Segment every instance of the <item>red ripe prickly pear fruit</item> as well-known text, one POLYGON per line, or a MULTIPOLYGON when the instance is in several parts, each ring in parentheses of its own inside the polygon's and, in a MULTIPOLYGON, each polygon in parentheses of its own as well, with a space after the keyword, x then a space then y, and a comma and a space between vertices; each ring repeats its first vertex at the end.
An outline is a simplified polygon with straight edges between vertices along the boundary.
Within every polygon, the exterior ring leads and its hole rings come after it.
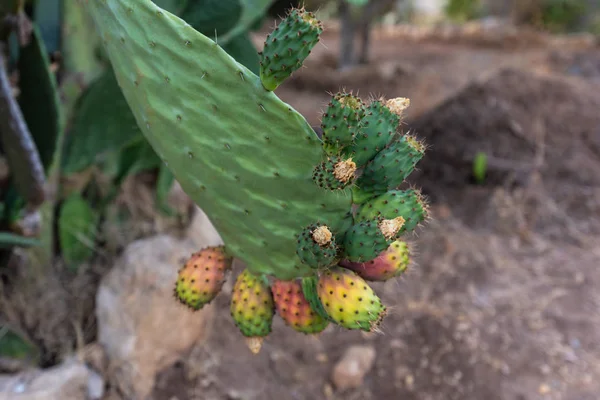
POLYGON ((403 274, 410 264, 410 249, 407 243, 403 241, 395 241, 377 257, 370 261, 362 263, 356 262, 351 262, 347 260, 340 262, 340 266, 351 270, 355 272, 364 279, 370 281, 385 281, 403 274))
POLYGON ((182 303, 194 310, 198 310, 213 300, 221 290, 227 275, 232 266, 233 258, 226 254, 223 246, 211 246, 193 254, 183 267, 179 271, 174 292, 177 299, 182 303))
POLYGON ((266 277, 256 275, 245 269, 237 278, 236 282, 233 289, 230 307, 230 312, 235 324, 241 332, 247 338, 247 343, 251 351, 255 354, 259 352, 264 338, 271 332, 273 318, 275 311, 273 296, 266 277))
POLYGON ((311 308, 310 304, 304 295, 301 284, 297 280, 290 281, 274 280, 271 287, 273 294, 277 312, 287 325, 299 332, 307 334, 315 334, 323 331, 329 323, 327 320, 320 316, 311 308))

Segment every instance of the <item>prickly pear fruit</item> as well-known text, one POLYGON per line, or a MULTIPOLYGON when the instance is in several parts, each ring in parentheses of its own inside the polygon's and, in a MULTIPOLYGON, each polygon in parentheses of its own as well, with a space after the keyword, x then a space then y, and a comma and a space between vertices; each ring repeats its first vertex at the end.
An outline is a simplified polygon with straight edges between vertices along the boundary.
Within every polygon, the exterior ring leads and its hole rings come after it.
POLYGON ((369 221, 378 217, 389 219, 400 217, 404 218, 404 225, 400 228, 399 235, 414 230, 417 226, 428 218, 429 214, 429 206, 419 190, 413 189, 408 190, 395 190, 389 191, 366 202, 358 209, 355 218, 357 222, 364 221, 369 221))
POLYGON ((321 122, 323 146, 326 152, 331 155, 338 155, 343 148, 351 145, 358 130, 360 122, 364 115, 364 105, 361 99, 348 93, 341 92, 336 94, 331 100, 322 116, 321 122))
POLYGON ((319 299, 317 291, 318 280, 318 276, 314 276, 301 277, 301 284, 304 296, 310 305, 313 310, 321 317, 327 320, 331 320, 331 317, 327 313, 323 305, 319 299))
POLYGON ((275 308, 272 293, 266 277, 252 274, 248 269, 244 269, 237 278, 233 289, 230 308, 230 312, 235 324, 240 330, 243 335, 248 339, 248 345, 253 353, 258 353, 262 344, 263 339, 271 332, 273 316, 275 312, 275 308))
POLYGON ((399 116, 392 111, 384 100, 374 100, 366 107, 364 116, 361 120, 359 129, 353 143, 349 148, 344 150, 344 154, 351 155, 354 161, 359 168, 363 166, 390 143, 396 135, 396 131, 400 122, 399 116))
POLYGON ((313 171, 313 180, 319 187, 331 190, 337 190, 342 189, 354 182, 356 170, 356 165, 352 159, 345 159, 335 156, 334 155, 316 166, 313 171))
POLYGON ((336 243, 335 238, 327 226, 316 224, 311 224, 300 233, 297 240, 297 254, 304 263, 315 269, 328 267, 337 261, 338 247, 336 243))
POLYGON ((309 334, 315 334, 324 330, 330 322, 328 320, 320 316, 317 312, 312 309, 310 304, 304 296, 301 284, 296 280, 288 281, 274 280, 271 287, 273 294, 277 312, 287 325, 299 332, 309 334))
POLYGON ((339 265, 355 272, 364 279, 370 281, 385 281, 399 276, 405 272, 409 265, 410 261, 410 250, 407 242, 396 240, 390 246, 374 259, 365 263, 356 263, 345 260, 341 261, 339 265))
POLYGON ((375 331, 386 314, 387 309, 366 281, 354 272, 340 267, 335 267, 324 272, 319 278, 317 290, 318 296, 326 311, 336 324, 348 329, 358 329, 370 332, 375 331))
POLYGON ((199 310, 205 305, 210 303, 218 294, 221 290, 226 278, 227 273, 231 270, 233 258, 227 255, 223 246, 211 246, 193 254, 183 267, 179 270, 178 277, 175 288, 175 296, 182 303, 195 310, 199 310))
POLYGON ((321 22, 315 18, 314 14, 303 9, 293 9, 267 37, 264 46, 263 51, 259 53, 260 59, 260 78, 265 89, 272 92, 295 71, 300 68, 312 49, 318 42, 323 29, 321 22))
POLYGON ((387 147, 379 152, 365 167, 363 173, 357 181, 357 185, 362 192, 378 195, 384 193, 388 190, 394 189, 401 185, 404 181, 413 171, 417 164, 423 157, 425 150, 425 146, 413 136, 409 135, 403 135, 399 139, 394 141, 387 147))
POLYGON ((346 259, 353 262, 365 262, 373 260, 383 251, 388 248, 390 244, 398 238, 402 227, 405 222, 402 216, 391 219, 385 219, 381 217, 355 223, 352 227, 346 234, 344 240, 344 254, 346 259))

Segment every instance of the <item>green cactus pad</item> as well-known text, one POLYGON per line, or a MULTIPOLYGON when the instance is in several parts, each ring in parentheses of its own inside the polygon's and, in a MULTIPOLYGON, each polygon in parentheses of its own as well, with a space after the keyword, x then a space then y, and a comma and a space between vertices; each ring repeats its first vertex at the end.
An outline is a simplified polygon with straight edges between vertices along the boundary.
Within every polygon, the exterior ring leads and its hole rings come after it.
POLYGON ((232 255, 244 261, 250 271, 274 276, 284 280, 313 274, 313 270, 296 256, 296 239, 302 228, 316 221, 326 224, 336 236, 344 232, 352 222, 350 192, 321 190, 312 180, 313 167, 322 161, 324 153, 319 139, 305 119, 273 93, 265 90, 259 77, 237 62, 212 40, 196 31, 181 19, 157 7, 149 0, 79 1, 90 12, 106 49, 120 86, 141 130, 159 156, 167 165, 184 190, 208 215, 232 255))
POLYGON ((377 154, 372 161, 368 163, 364 169, 363 173, 357 181, 357 185, 361 192, 377 195, 396 188, 401 185, 404 181, 413 171, 416 165, 423 157, 425 150, 425 146, 411 135, 403 135, 377 154))
POLYGON ((248 269, 244 269, 237 278, 232 293, 230 308, 230 312, 235 324, 240 330, 243 335, 247 337, 265 337, 271 332, 272 326, 272 322, 275 311, 275 306, 271 290, 266 279, 262 277, 252 274, 248 269))
POLYGON ((358 167, 362 167, 391 142, 395 136, 400 120, 399 116, 393 112, 388 108, 383 100, 374 100, 365 108, 365 114, 361 121, 359 129, 354 141, 353 145, 344 151, 345 154, 351 155, 358 167))
POLYGON ((304 295, 311 307, 318 315, 327 320, 331 321, 331 317, 327 313, 323 305, 320 301, 317 292, 318 276, 313 275, 301 279, 301 284, 304 295))
POLYGON ((344 189, 355 181, 356 165, 352 159, 345 159, 335 156, 329 158, 317 165, 313 171, 313 180, 319 187, 330 190, 335 190, 344 189))
POLYGON ((355 262, 366 262, 375 259, 380 253, 388 248, 391 243, 399 237, 399 233, 404 222, 402 218, 394 219, 385 219, 380 217, 355 223, 351 229, 346 233, 344 244, 345 258, 350 261, 355 262))
POLYGON ((315 269, 328 267, 337 261, 338 249, 335 238, 326 226, 317 224, 311 224, 302 231, 297 240, 297 254, 304 263, 315 269))
POLYGON ((352 271, 339 267, 335 267, 325 272, 320 276, 317 287, 318 296, 326 311, 331 317, 335 323, 347 329, 358 329, 369 332, 375 331, 386 314, 386 308, 379 298, 365 280, 352 271))
POLYGON ((417 226, 428 218, 428 205, 425 199, 419 190, 411 189, 407 190, 393 190, 372 199, 362 205, 358 210, 355 217, 357 222, 362 221, 369 221, 379 217, 387 219, 391 219, 399 217, 403 217, 405 222, 400 230, 399 234, 404 234, 413 231, 417 226))
POLYGON ((322 116, 321 123, 321 127, 323 131, 322 139, 324 148, 328 154, 333 155, 339 154, 342 149, 351 145, 358 130, 359 124, 364 115, 364 105, 361 99, 348 93, 337 93, 331 100, 322 116))
POLYGON ((267 36, 263 49, 260 53, 260 76, 265 89, 273 91, 280 85, 295 71, 300 68, 312 49, 318 42, 323 29, 321 22, 315 18, 314 14, 300 9, 293 9, 281 22, 272 33, 267 36))

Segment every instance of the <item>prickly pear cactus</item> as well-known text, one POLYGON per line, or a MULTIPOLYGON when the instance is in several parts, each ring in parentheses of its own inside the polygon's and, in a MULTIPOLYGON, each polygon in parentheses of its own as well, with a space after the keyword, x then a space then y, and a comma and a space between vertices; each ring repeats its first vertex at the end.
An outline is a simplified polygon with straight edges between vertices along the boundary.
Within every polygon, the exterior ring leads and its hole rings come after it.
MULTIPOLYGON (((191 198, 205 211, 226 245, 218 252, 224 259, 239 258, 247 267, 236 279, 230 307, 233 320, 255 353, 271 330, 275 308, 290 327, 305 333, 319 333, 331 322, 348 329, 376 331, 387 309, 364 279, 351 269, 352 263, 375 263, 377 267, 364 277, 382 281, 399 276, 405 268, 407 254, 391 246, 427 219, 427 203, 419 193, 397 190, 422 156, 423 147, 415 147, 417 142, 397 131, 409 99, 361 99, 343 92, 333 95, 322 122, 325 133, 322 141, 298 112, 278 98, 272 91, 297 70, 318 40, 323 25, 311 14, 294 8, 267 40, 261 55, 261 72, 257 75, 234 60, 214 41, 193 29, 190 25, 147 0, 79 0, 93 18, 122 91, 145 137, 191 198)), ((179 299, 196 310, 214 297, 225 279, 215 263, 202 259, 205 268, 193 269, 193 256, 175 285, 179 299), (218 278, 219 287, 197 284, 218 278)))

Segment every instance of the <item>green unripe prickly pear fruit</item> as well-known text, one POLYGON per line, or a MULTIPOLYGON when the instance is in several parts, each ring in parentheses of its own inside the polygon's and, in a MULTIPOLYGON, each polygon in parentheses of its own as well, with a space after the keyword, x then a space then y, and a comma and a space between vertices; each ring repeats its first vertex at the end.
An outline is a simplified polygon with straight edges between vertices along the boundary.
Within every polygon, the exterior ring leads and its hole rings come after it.
POLYGON ((396 131, 400 122, 400 118, 399 114, 403 111, 402 104, 408 102, 408 99, 400 98, 402 99, 378 100, 374 100, 366 107, 364 116, 361 120, 360 125, 352 146, 344 150, 344 154, 351 155, 356 164, 359 168, 363 166, 390 143, 396 135, 396 131))
POLYGON ((312 49, 318 42, 323 29, 321 22, 311 12, 307 12, 303 9, 293 9, 267 37, 263 50, 259 53, 260 59, 260 76, 262 83, 266 90, 273 91, 281 84, 295 71, 300 68, 312 49))
POLYGON ((309 276, 301 278, 301 282, 303 293, 305 297, 309 303, 311 307, 318 315, 327 320, 331 321, 331 317, 327 313, 323 305, 319 299, 317 290, 318 280, 318 276, 309 276))
POLYGON ((358 329, 369 332, 376 331, 380 323, 388 311, 379 298, 365 280, 352 271, 339 267, 335 267, 323 273, 319 278, 317 289, 319 298, 327 313, 336 324, 348 329, 358 329))
POLYGON ((374 259, 364 263, 357 263, 343 260, 339 265, 355 272, 364 279, 370 281, 385 281, 402 275, 407 269, 410 263, 410 251, 409 246, 405 241, 396 240, 391 245, 374 259))
POLYGON ((307 227, 298 235, 297 244, 297 253, 302 262, 315 269, 328 267, 337 261, 338 247, 336 243, 335 238, 327 226, 316 224, 312 224, 307 227))
POLYGON ((321 122, 321 126, 323 133, 322 137, 324 150, 331 155, 338 155, 342 149, 351 145, 358 130, 360 121, 364 116, 364 105, 361 99, 348 93, 342 92, 336 94, 331 100, 322 116, 321 122))
POLYGON ((413 230, 421 223, 425 221, 429 216, 429 207, 425 199, 419 190, 413 189, 407 190, 395 190, 389 191, 366 202, 358 209, 355 218, 357 222, 364 221, 369 221, 377 217, 388 219, 400 217, 404 218, 404 223, 400 230, 399 234, 404 234, 413 230))
POLYGON ((255 354, 259 352, 264 339, 271 331, 273 318, 275 311, 273 296, 266 277, 252 274, 248 269, 244 269, 237 278, 236 282, 233 289, 230 307, 230 312, 235 324, 246 338, 250 350, 255 354))
POLYGON ((231 270, 233 258, 226 254, 223 246, 211 246, 193 254, 183 267, 179 271, 174 292, 177 299, 182 303, 194 310, 198 310, 213 300, 221 290, 226 278, 226 274, 231 270))
POLYGON ((423 157, 425 150, 425 146, 412 135, 403 135, 377 154, 365 167, 363 173, 357 181, 358 190, 365 194, 378 195, 386 192, 387 190, 394 189, 401 185, 404 181, 413 171, 417 164, 423 157))
POLYGON ((287 325, 299 332, 307 334, 315 334, 323 331, 328 326, 329 321, 321 316, 311 308, 310 304, 305 297, 303 293, 301 284, 296 280, 288 281, 274 280, 271 286, 277 312, 287 325))
POLYGON ((354 262, 365 262, 373 260, 393 242, 399 237, 401 229, 405 222, 403 217, 396 217, 392 219, 385 219, 380 217, 373 219, 355 223, 350 230, 346 233, 344 241, 344 255, 347 260, 354 262))
POLYGON ((345 159, 335 156, 328 158, 313 169, 313 181, 320 187, 330 190, 336 190, 343 189, 354 182, 356 171, 356 163, 351 159, 345 159))

